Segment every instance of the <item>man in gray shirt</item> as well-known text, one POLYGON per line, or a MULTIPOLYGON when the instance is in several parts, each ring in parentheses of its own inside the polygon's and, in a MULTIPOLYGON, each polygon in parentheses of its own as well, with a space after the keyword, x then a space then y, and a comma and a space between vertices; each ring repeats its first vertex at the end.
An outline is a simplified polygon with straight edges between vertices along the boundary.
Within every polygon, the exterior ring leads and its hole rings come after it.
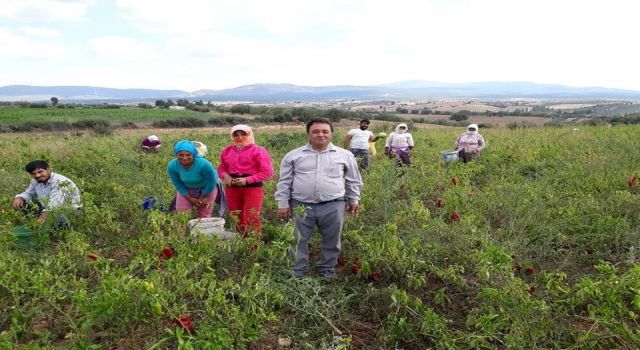
MULTIPOLYGON (((11 207, 17 210, 29 211, 29 202, 32 201, 37 207, 38 222, 43 223, 47 219, 48 211, 60 208, 68 208, 79 209, 81 206, 80 193, 77 187, 71 180, 64 176, 51 171, 47 162, 42 160, 36 160, 29 163, 25 166, 25 170, 31 175, 32 179, 28 188, 23 192, 15 196, 11 207)), ((56 218, 56 225, 68 225, 68 219, 62 215, 56 218)))
POLYGON ((293 272, 295 277, 301 277, 307 272, 309 259, 308 244, 316 226, 321 236, 321 254, 316 266, 321 276, 334 277, 336 263, 341 251, 341 231, 343 226, 345 210, 354 215, 359 207, 360 193, 363 183, 355 158, 352 153, 331 143, 333 127, 327 119, 314 119, 307 123, 306 128, 309 144, 290 151, 282 160, 275 198, 278 204, 278 212, 280 220, 285 220, 293 216, 295 220, 294 241, 290 250, 294 261, 293 272))

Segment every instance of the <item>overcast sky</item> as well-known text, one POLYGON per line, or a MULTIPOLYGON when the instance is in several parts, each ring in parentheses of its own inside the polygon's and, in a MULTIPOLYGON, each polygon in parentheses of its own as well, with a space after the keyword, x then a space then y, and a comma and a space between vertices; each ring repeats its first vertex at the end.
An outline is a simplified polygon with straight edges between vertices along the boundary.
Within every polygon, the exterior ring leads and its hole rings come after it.
POLYGON ((16 84, 43 85, 86 85, 108 87, 196 90, 229 88, 252 83, 287 83, 316 86, 349 84, 354 85, 382 84, 406 80, 423 80, 444 82, 523 81, 581 86, 594 86, 640 90, 640 45, 638 21, 640 1, 602 0, 385 0, 231 0, 227 1, 199 0, 162 1, 158 0, 0 0, 0 86, 16 84))

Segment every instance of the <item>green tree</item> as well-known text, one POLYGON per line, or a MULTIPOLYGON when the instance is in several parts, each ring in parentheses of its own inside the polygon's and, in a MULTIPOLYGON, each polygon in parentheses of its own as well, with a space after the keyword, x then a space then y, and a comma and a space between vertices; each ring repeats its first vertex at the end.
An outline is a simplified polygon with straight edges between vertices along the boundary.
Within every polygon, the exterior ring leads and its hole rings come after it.
POLYGON ((51 97, 50 99, 53 106, 57 106, 59 101, 60 100, 56 97, 51 97))

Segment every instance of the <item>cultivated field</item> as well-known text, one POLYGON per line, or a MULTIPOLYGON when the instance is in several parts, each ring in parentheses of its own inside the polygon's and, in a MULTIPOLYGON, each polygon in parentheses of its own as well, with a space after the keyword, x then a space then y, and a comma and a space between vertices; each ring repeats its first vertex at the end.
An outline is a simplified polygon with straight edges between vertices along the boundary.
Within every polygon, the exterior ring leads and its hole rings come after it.
MULTIPOLYGON (((165 169, 174 142, 184 138, 206 142, 213 164, 229 138, 223 130, 180 129, 160 134, 165 145, 159 154, 137 153, 138 134, 99 136, 0 134, 0 199, 4 204, 0 218, 0 349, 428 349, 540 349, 637 349, 640 345, 638 318, 640 311, 640 190, 637 179, 640 160, 638 126, 583 127, 576 133, 571 128, 481 129, 489 146, 480 159, 468 164, 443 164, 439 152, 450 148, 460 129, 453 128, 415 129, 414 167, 398 170, 389 159, 377 155, 366 173, 361 213, 346 220, 338 279, 327 281, 315 275, 301 279, 292 279, 287 252, 293 226, 276 221, 275 179, 266 183, 263 240, 243 239, 234 241, 196 240, 187 233, 186 216, 141 209, 142 199, 155 194, 167 205, 173 191, 165 169), (14 195, 24 190, 30 178, 21 167, 31 159, 46 158, 56 171, 74 180, 83 192, 84 210, 60 241, 37 241, 33 247, 17 247, 8 231, 17 224, 35 225, 8 208, 14 195), (180 316, 189 316, 194 333, 175 323, 180 316), (172 259, 159 259, 158 255, 165 245, 175 251, 172 259)), ((286 152, 306 142, 300 126, 292 129, 258 129, 257 141, 271 152, 276 168, 286 152)), ((391 131, 395 123, 375 122, 374 131, 391 131)), ((340 144, 350 121, 334 135, 334 143, 340 144)), ((317 259, 318 241, 310 245, 317 259)))

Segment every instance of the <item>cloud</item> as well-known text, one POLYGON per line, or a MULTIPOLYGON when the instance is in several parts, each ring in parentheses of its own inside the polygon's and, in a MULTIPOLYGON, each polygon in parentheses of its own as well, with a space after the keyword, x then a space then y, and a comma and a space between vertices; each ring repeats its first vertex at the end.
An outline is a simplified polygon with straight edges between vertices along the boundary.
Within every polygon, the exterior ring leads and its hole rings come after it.
POLYGON ((116 62, 123 61, 132 61, 145 62, 158 59, 159 55, 151 45, 150 45, 129 37, 119 36, 106 36, 90 40, 90 46, 94 53, 103 59, 112 60, 116 62))
POLYGON ((58 31, 50 28, 40 27, 32 27, 27 26, 19 28, 21 32, 28 36, 35 37, 42 37, 51 38, 60 37, 61 33, 58 31))
POLYGON ((12 31, 8 29, 0 27, 0 47, 11 48, 0 51, 0 59, 11 59, 20 60, 25 59, 31 61, 33 60, 46 62, 52 60, 60 60, 66 57, 66 51, 64 46, 53 41, 41 40, 36 40, 26 36, 17 35, 12 31))
POLYGON ((86 14, 87 8, 95 3, 95 0, 21 0, 17 1, 4 1, 0 3, 0 17, 5 17, 24 22, 57 21, 87 21, 86 14))

